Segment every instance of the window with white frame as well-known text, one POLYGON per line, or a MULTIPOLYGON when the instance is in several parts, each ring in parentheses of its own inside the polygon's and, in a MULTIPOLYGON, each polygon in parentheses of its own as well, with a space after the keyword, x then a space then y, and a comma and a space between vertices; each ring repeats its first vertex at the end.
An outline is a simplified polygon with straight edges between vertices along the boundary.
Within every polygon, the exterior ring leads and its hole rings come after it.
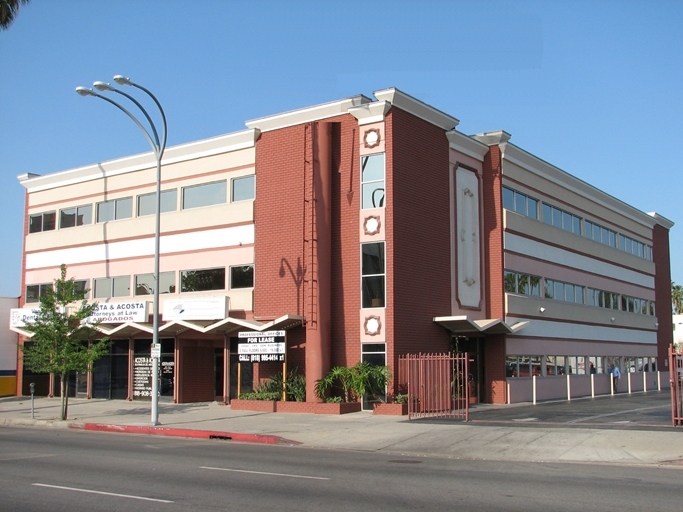
POLYGON ((378 242, 376 243, 366 243, 361 245, 362 257, 362 308, 376 308, 385 307, 385 246, 384 242, 378 242))
POLYGON ((584 287, 582 286, 555 280, 545 279, 544 290, 544 294, 545 298, 562 301, 580 304, 584 304, 584 287))
POLYGON ((255 197, 255 175, 250 175, 237 178, 231 180, 232 189, 231 196, 231 201, 234 202, 249 200, 253 200, 255 197))
POLYGON ((590 239, 608 246, 617 248, 617 233, 614 231, 590 221, 586 220, 584 222, 585 236, 590 239))
POLYGON ((130 296, 130 276, 118 276, 114 277, 94 278, 94 289, 93 294, 95 299, 101 298, 122 297, 130 296))
POLYGON ((186 187, 182 189, 182 210, 194 208, 227 203, 227 184, 225 180, 224 180, 186 187))
MULTIPOLYGON (((154 285, 154 273, 149 273, 134 276, 135 295, 153 295, 155 290, 154 285)), ((159 294, 175 293, 176 288, 175 283, 175 272, 172 271, 168 272, 159 272, 159 294)))
POLYGON ((100 223, 115 220, 130 218, 132 217, 132 207, 133 201, 132 197, 126 197, 124 198, 116 199, 98 203, 96 207, 97 215, 97 222, 100 223))
POLYGON ((575 215, 548 204, 544 202, 542 206, 543 218, 543 222, 573 233, 581 236, 581 218, 575 215))
MULTIPOLYGON (((151 215, 156 213, 156 192, 145 194, 137 196, 137 215, 142 216, 151 215)), ((177 189, 168 189, 160 192, 160 209, 161 213, 169 212, 177 210, 177 189)))
POLYGON ((385 186, 385 156, 383 152, 379 154, 369 155, 361 157, 361 171, 362 209, 382 208, 386 206, 385 199, 386 195, 385 186))
POLYGON ((517 272, 506 270, 504 276, 505 293, 514 293, 538 297, 541 297, 541 277, 517 272))
POLYGON ((35 303, 40 301, 40 298, 46 295, 47 291, 53 288, 53 283, 43 283, 41 284, 26 285, 25 302, 28 303, 35 303))
POLYGON ((619 244, 618 248, 623 251, 638 257, 652 261, 652 247, 622 234, 619 234, 619 244))
POLYGON ((254 265, 241 265, 239 266, 230 266, 230 289, 250 288, 254 287, 254 265))
POLYGON ((504 208, 534 219, 538 219, 538 200, 507 187, 503 187, 503 206, 504 208))
POLYGON ((54 211, 35 214, 29 215, 29 233, 33 233, 45 231, 50 231, 55 229, 56 225, 56 212, 54 211))
POLYGON ((68 228, 78 226, 91 224, 92 220, 92 205, 84 205, 76 207, 67 208, 60 210, 60 221, 59 225, 60 229, 68 228))
POLYGON ((226 282, 225 279, 225 267, 220 267, 216 268, 204 269, 181 271, 180 276, 181 292, 209 291, 210 290, 224 290, 226 282))
POLYGON ((620 309, 619 304, 619 294, 591 288, 587 288, 587 305, 610 309, 620 309))

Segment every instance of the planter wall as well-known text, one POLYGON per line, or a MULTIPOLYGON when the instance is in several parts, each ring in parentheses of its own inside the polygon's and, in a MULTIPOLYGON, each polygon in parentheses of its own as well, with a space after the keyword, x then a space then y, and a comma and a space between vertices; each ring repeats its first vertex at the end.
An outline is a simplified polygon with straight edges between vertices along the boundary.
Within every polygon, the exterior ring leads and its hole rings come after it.
POLYGON ((230 402, 230 406, 232 410, 244 410, 262 412, 275 412, 277 402, 273 401, 261 400, 250 400, 232 399, 230 402))
POLYGON ((340 403, 322 403, 306 402, 249 400, 233 399, 230 403, 232 410, 245 410, 263 412, 296 413, 327 414, 344 414, 356 412, 360 412, 362 404, 360 402, 340 403))
POLYGON ((374 404, 373 410, 373 414, 380 415, 408 415, 408 404, 380 403, 382 404, 374 404))

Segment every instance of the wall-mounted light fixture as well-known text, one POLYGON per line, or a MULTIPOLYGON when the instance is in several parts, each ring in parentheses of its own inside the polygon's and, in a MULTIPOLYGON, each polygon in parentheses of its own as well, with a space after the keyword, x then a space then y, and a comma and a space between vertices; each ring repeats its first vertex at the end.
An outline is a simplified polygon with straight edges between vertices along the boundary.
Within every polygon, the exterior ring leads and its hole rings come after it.
POLYGON ((546 308, 542 307, 540 307, 539 310, 540 313, 544 313, 546 310, 546 308))
POLYGON ((615 322, 616 318, 614 317, 612 317, 610 318, 611 322, 615 322))

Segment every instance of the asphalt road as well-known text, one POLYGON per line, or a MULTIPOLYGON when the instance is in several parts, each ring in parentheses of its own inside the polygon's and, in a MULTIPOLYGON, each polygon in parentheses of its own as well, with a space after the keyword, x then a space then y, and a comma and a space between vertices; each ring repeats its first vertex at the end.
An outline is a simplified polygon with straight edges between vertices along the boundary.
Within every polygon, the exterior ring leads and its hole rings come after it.
POLYGON ((177 511, 347 511, 449 510, 468 511, 536 511, 605 510, 634 511, 681 510, 680 485, 683 474, 680 468, 626 467, 605 465, 557 464, 454 460, 441 457, 413 457, 362 452, 241 444, 226 442, 25 428, 1 427, 0 436, 0 502, 3 510, 14 511, 177 511))

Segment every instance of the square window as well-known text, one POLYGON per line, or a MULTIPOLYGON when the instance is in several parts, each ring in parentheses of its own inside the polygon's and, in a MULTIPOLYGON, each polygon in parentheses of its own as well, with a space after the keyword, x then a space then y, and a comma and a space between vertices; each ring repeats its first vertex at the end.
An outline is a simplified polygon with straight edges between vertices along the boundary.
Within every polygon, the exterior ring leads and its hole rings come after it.
POLYGON ((26 288, 25 303, 35 303, 39 302, 41 297, 45 296, 48 290, 53 288, 51 283, 47 283, 45 284, 27 285, 26 288))
POLYGON ((56 226, 56 213, 55 211, 32 215, 29 218, 29 233, 33 233, 37 232, 54 230, 56 226))
POLYGON ((361 179, 362 201, 362 209, 380 208, 385 206, 385 158, 383 153, 373 155, 363 156, 361 159, 361 179))
POLYGON ((60 229, 84 225, 90 224, 92 216, 92 206, 89 205, 60 210, 60 229))
POLYGON ((232 179, 232 202, 248 200, 253 200, 255 197, 255 176, 253 175, 232 179))
MULTIPOLYGON (((156 211, 156 192, 152 193, 137 196, 137 215, 140 216, 153 215, 156 211)), ((176 211, 177 207, 177 189, 169 189, 160 192, 161 213, 176 211)))
POLYGON ((254 287, 254 265, 245 265, 243 266, 236 266, 230 267, 230 289, 250 288, 254 287))
POLYGON ((99 223, 115 220, 128 218, 132 217, 132 197, 125 198, 117 199, 99 203, 96 205, 97 221, 99 223))
MULTIPOLYGON (((135 295, 154 295, 154 273, 135 275, 135 295)), ((159 277, 160 284, 159 291, 160 294, 175 293, 175 272, 160 272, 159 277)))

